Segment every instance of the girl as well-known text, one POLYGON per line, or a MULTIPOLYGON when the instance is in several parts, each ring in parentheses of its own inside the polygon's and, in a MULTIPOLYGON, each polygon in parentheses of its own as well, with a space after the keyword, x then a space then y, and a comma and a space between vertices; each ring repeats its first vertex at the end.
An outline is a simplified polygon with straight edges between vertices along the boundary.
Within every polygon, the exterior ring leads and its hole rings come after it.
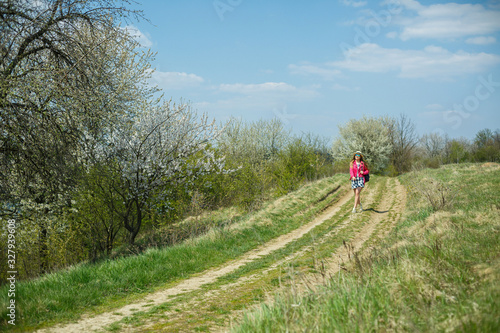
POLYGON ((369 172, 367 164, 364 161, 362 153, 358 151, 354 153, 354 154, 352 159, 350 163, 350 174, 351 186, 353 190, 355 195, 354 206, 352 213, 356 213, 356 208, 359 203, 361 213, 363 210, 360 201, 360 193, 364 186, 365 182, 364 175, 368 174, 369 172))

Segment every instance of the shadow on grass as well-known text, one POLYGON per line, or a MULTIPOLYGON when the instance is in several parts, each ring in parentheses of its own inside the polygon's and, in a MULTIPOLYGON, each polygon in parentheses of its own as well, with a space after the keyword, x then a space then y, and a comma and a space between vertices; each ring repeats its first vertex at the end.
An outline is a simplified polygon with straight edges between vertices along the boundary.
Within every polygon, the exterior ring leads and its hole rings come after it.
POLYGON ((365 209, 362 211, 366 212, 370 211, 380 214, 388 213, 389 211, 390 210, 380 211, 376 210, 372 208, 367 208, 369 209, 365 209))

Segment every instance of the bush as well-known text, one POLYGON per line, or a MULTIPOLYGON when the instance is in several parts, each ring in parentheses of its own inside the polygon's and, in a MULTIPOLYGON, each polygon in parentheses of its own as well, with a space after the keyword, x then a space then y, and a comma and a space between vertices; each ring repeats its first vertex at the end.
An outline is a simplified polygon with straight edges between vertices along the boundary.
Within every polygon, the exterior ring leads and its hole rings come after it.
POLYGON ((428 168, 437 169, 440 167, 441 163, 439 157, 432 157, 434 158, 425 159, 424 162, 426 167, 428 168))

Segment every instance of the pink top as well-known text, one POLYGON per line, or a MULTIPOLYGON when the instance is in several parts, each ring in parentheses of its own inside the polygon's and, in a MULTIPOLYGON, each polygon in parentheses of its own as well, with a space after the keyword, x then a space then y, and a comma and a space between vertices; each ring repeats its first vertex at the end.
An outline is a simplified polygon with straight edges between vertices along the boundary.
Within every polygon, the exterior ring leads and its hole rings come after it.
MULTIPOLYGON (((354 160, 352 167, 350 167, 350 179, 356 178, 358 175, 358 169, 357 164, 354 160)), ((363 161, 360 162, 359 171, 359 176, 363 176, 369 173, 369 171, 365 166, 363 161)))

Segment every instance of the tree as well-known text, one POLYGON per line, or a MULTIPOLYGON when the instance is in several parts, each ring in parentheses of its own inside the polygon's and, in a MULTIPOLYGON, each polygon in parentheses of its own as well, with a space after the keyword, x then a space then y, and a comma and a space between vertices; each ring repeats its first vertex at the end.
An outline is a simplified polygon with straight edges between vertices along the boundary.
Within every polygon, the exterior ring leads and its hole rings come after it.
POLYGON ((489 129, 483 129, 478 132, 474 140, 474 144, 479 148, 482 148, 492 143, 493 139, 493 132, 489 129))
POLYGON ((488 161, 492 162, 497 161, 500 157, 500 134, 499 130, 494 132, 489 129, 483 129, 478 132, 474 140, 474 159, 477 161, 488 161))
POLYGON ((421 137, 420 142, 423 149, 426 155, 431 158, 439 157, 442 153, 445 146, 445 139, 440 134, 436 133, 432 133, 430 134, 426 134, 421 137))
POLYGON ((307 179, 311 179, 315 173, 315 165, 318 157, 312 147, 307 145, 301 138, 294 138, 280 153, 280 158, 274 171, 275 172, 276 184, 277 187, 276 192, 281 195, 297 189, 298 185, 303 181, 307 179))
POLYGON ((233 118, 228 122, 225 130, 218 141, 218 145, 222 151, 232 158, 241 162, 247 162, 253 165, 261 164, 264 161, 275 158, 280 151, 285 147, 290 138, 290 131, 285 129, 282 121, 276 118, 269 120, 261 120, 251 123, 245 123, 241 120, 233 118))
POLYGON ((177 186, 200 174, 216 171, 223 172, 224 164, 224 157, 216 158, 211 150, 205 149, 210 141, 214 140, 220 133, 214 123, 210 123, 205 115, 199 119, 187 104, 176 105, 170 102, 148 101, 143 101, 141 111, 134 117, 126 118, 112 130, 104 143, 97 142, 92 152, 96 165, 105 165, 119 176, 119 181, 114 185, 112 194, 118 194, 124 205, 108 207, 119 215, 125 228, 129 234, 129 243, 134 244, 135 239, 141 228, 145 210, 149 205, 153 205, 152 199, 162 200, 162 193, 167 195, 169 186, 177 186), (191 157, 200 152, 204 154, 193 161, 191 157))
POLYGON ((470 145, 469 140, 465 138, 460 138, 458 139, 453 139, 447 142, 445 149, 445 153, 447 158, 447 163, 457 163, 464 162, 469 158, 470 145))
POLYGON ((73 196, 74 204, 68 219, 72 228, 78 236, 79 242, 87 249, 88 257, 91 261, 95 261, 100 255, 105 254, 109 257, 112 253, 115 244, 115 240, 120 232, 123 228, 123 222, 120 215, 116 212, 123 211, 124 204, 122 199, 114 189, 119 181, 118 175, 110 168, 105 165, 90 166, 85 176, 81 179, 73 196))
POLYGON ((410 170, 419 139, 415 130, 415 124, 404 114, 400 114, 399 118, 391 122, 390 123, 389 135, 392 142, 392 147, 391 162, 397 174, 401 174, 410 170))
POLYGON ((101 0, 63 0, 31 1, 1 0, 0 5, 0 115, 0 165, 1 178, 8 181, 3 182, 0 191, 1 199, 12 203, 24 198, 40 203, 54 202, 54 198, 74 186, 79 169, 79 150, 83 131, 98 133, 103 127, 108 126, 115 113, 113 98, 131 87, 122 81, 120 60, 124 55, 127 59, 136 58, 130 51, 134 41, 116 24, 122 16, 131 17, 140 14, 122 7, 129 1, 101 0))
POLYGON ((352 158, 353 153, 358 150, 362 152, 369 166, 372 171, 380 171, 386 168, 390 161, 391 153, 393 148, 389 133, 389 124, 393 121, 389 117, 372 117, 364 116, 360 120, 351 119, 344 125, 339 125, 339 136, 334 142, 332 146, 332 155, 337 162, 345 163, 352 158))
POLYGON ((303 143, 313 152, 315 156, 315 160, 313 164, 315 169, 315 177, 322 177, 331 175, 335 172, 331 166, 333 160, 331 154, 330 143, 330 139, 326 137, 322 137, 309 132, 310 133, 303 133, 300 138, 303 143))
POLYGON ((105 137, 107 129, 134 101, 134 94, 141 95, 147 92, 141 85, 149 74, 147 65, 149 54, 140 54, 135 49, 137 45, 117 24, 121 19, 138 18, 141 13, 125 9, 129 1, 101 0, 60 0, 32 1, 0 0, 0 199, 3 203, 2 214, 24 214, 24 224, 33 223, 33 230, 39 230, 40 265, 42 274, 48 266, 48 249, 52 219, 47 216, 55 214, 70 203, 69 195, 77 183, 84 165, 83 154, 85 136, 105 137))

